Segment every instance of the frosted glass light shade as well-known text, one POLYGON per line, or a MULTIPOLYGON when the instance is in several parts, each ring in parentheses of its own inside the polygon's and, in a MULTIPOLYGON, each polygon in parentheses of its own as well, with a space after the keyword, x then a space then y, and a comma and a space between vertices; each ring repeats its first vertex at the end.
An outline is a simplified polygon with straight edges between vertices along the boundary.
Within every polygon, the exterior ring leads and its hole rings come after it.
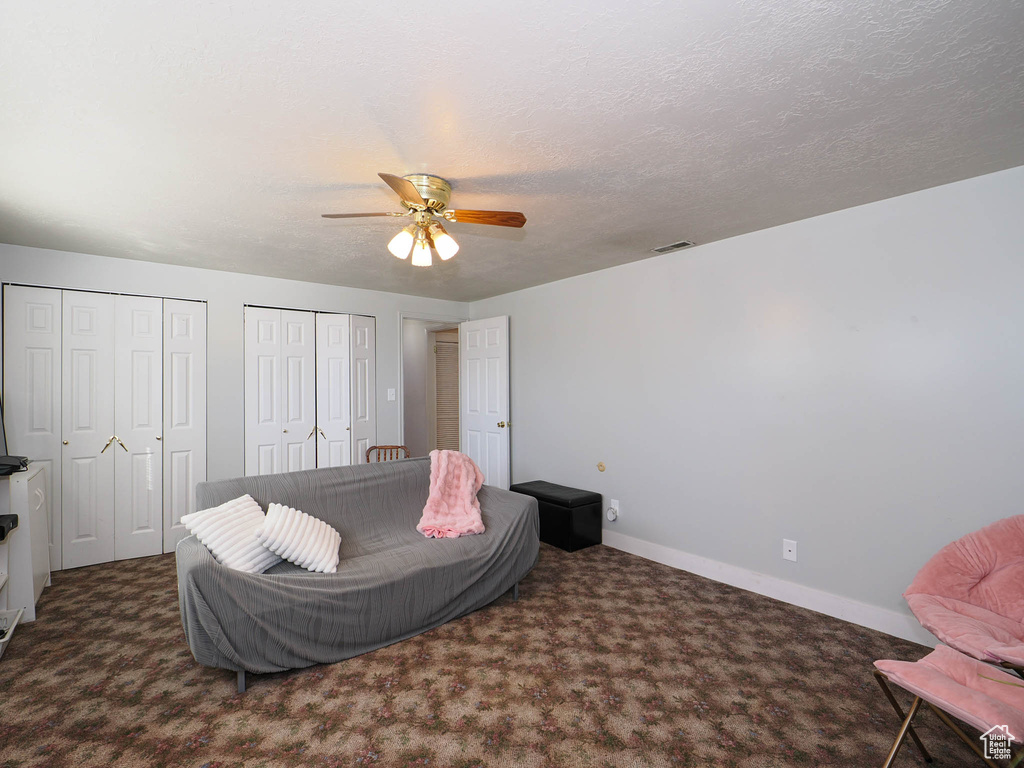
POLYGON ((446 231, 440 223, 435 222, 430 228, 430 232, 434 246, 442 260, 447 260, 453 257, 459 251, 459 246, 455 240, 446 231))
POLYGON ((442 234, 434 239, 434 244, 437 251, 442 260, 447 260, 453 257, 459 251, 459 246, 455 240, 448 234, 442 234))
POLYGON ((412 253, 412 263, 414 266, 425 267, 431 266, 432 260, 430 246, 425 238, 421 239, 417 239, 414 245, 412 253))
POLYGON ((403 260, 409 257, 410 251, 413 245, 414 237, 413 232, 415 227, 409 226, 400 231, 388 244, 388 250, 396 257, 403 260))
POLYGON ((434 244, 436 249, 442 260, 447 260, 453 257, 459 251, 459 246, 455 240, 448 234, 444 234, 434 239, 434 244))

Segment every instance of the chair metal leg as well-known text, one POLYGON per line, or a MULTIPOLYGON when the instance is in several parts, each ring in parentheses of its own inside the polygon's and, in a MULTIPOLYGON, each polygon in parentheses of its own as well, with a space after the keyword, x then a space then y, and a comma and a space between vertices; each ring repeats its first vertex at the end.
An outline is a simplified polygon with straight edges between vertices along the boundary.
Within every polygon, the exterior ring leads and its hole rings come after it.
POLYGON ((958 727, 946 713, 929 702, 928 706, 944 724, 948 727, 966 744, 991 768, 1000 768, 997 764, 991 760, 985 757, 983 752, 979 746, 958 727))
POLYGON ((237 692, 240 694, 246 692, 246 672, 243 670, 237 672, 237 692))
POLYGON ((882 768, 891 768, 908 732, 911 731, 911 722, 918 710, 922 702, 921 697, 915 697, 908 713, 902 724, 895 741, 882 768))
MULTIPOLYGON (((884 694, 900 719, 904 720, 906 717, 902 709, 889 688, 886 683, 886 679, 883 673, 878 670, 874 670, 873 673, 884 694)), ((925 748, 913 727, 909 725, 909 719, 907 719, 908 727, 908 731, 925 761, 931 763, 933 759, 925 748)))

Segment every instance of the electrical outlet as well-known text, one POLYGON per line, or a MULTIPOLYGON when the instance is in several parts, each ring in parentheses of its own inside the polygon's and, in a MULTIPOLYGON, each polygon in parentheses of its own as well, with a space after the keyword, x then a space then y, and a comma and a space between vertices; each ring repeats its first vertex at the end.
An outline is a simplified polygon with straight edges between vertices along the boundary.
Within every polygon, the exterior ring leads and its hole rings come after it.
POLYGON ((611 522, 617 521, 619 514, 619 500, 615 499, 610 499, 609 506, 606 512, 607 519, 611 522))
POLYGON ((787 539, 783 539, 783 548, 782 555, 783 559, 795 562, 797 561, 797 541, 787 539))

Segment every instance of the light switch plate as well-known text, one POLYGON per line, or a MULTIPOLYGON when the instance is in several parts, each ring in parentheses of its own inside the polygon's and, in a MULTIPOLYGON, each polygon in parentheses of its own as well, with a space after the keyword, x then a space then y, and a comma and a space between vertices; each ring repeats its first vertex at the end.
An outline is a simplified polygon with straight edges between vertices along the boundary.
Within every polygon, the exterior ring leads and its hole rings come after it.
POLYGON ((396 401, 396 389, 390 387, 387 391, 387 397, 388 401, 396 401))
POLYGON ((795 562, 797 561, 797 542, 794 540, 783 539, 783 559, 795 562))

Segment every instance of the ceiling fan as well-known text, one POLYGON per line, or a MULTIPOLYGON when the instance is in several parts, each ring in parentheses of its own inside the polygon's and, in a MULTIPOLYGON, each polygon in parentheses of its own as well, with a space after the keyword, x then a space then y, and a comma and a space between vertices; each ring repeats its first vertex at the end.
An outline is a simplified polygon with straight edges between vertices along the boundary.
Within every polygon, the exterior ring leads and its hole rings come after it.
POLYGON ((394 217, 412 216, 414 222, 401 230, 388 244, 389 251, 398 258, 404 260, 412 254, 412 265, 428 267, 432 264, 432 249, 436 251, 442 260, 448 260, 458 252, 459 246, 436 217, 440 217, 450 222, 494 225, 521 228, 526 222, 526 217, 521 212, 448 209, 451 191, 451 184, 444 179, 430 174, 413 174, 402 177, 380 172, 379 177, 399 195, 404 212, 336 214, 322 214, 323 218, 394 217))

